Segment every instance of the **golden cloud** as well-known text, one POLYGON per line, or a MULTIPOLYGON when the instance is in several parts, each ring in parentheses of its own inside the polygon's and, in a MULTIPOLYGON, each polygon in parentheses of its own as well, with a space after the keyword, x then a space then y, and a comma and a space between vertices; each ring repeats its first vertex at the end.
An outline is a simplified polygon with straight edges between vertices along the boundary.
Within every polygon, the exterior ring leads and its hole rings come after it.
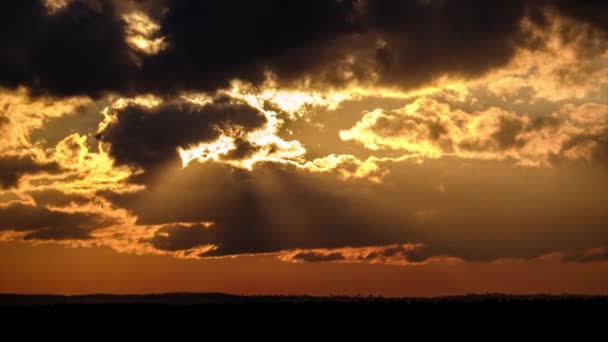
POLYGON ((17 150, 23 154, 31 154, 35 148, 34 144, 30 141, 30 135, 33 131, 42 127, 48 120, 75 113, 78 109, 93 103, 88 97, 72 97, 60 99, 51 97, 38 97, 34 98, 30 96, 28 90, 24 88, 19 88, 15 90, 4 90, 0 89, 0 117, 5 118, 0 126, 0 154, 9 152, 13 155, 17 150))
MULTIPOLYGON (((305 147, 297 140, 286 140, 278 135, 285 122, 284 114, 292 119, 305 117, 305 109, 311 107, 322 107, 332 110, 336 109, 343 101, 361 96, 358 92, 307 92, 303 90, 279 90, 274 88, 270 79, 267 86, 261 91, 256 91, 252 87, 240 82, 234 82, 231 89, 219 92, 245 102, 265 115, 266 123, 263 127, 244 134, 240 132, 228 130, 214 141, 201 143, 193 146, 179 147, 178 152, 185 167, 194 160, 203 163, 211 161, 228 164, 234 167, 250 170, 257 164, 270 162, 288 165, 312 172, 336 172, 340 179, 365 178, 376 182, 380 181, 385 173, 378 167, 373 159, 363 161, 351 155, 340 155, 332 154, 324 157, 307 160, 305 147), (252 152, 244 158, 232 159, 225 157, 237 149, 237 142, 246 143, 252 148, 252 152), (268 109, 267 103, 273 104, 280 110, 268 109)), ((203 105, 211 101, 208 96, 192 94, 183 96, 187 101, 203 105)), ((388 96, 405 96, 404 94, 388 93, 388 96)))
POLYGON ((126 24, 127 43, 133 48, 146 54, 152 55, 157 54, 167 47, 166 37, 158 36, 160 29, 160 25, 143 12, 131 12, 121 16, 126 24))
POLYGON ((68 6, 73 0, 44 0, 43 4, 46 8, 49 14, 51 14, 51 15, 68 6))
POLYGON ((457 263, 463 261, 458 258, 445 255, 437 255, 427 254, 425 245, 421 244, 397 244, 386 246, 350 247, 327 249, 322 248, 316 249, 301 249, 285 251, 278 253, 278 257, 281 261, 298 263, 305 262, 335 262, 376 264, 378 263, 401 266, 412 266, 423 265, 431 263, 457 263))
POLYGON ((469 83, 470 87, 485 86, 493 93, 506 98, 516 96, 519 92, 528 90, 533 92, 532 101, 546 100, 555 102, 572 99, 581 99, 600 96, 602 87, 608 85, 608 48, 606 44, 605 33, 597 30, 590 26, 578 24, 571 19, 551 15, 544 28, 533 25, 528 18, 522 22, 523 29, 530 33, 533 41, 544 43, 542 48, 529 49, 525 47, 521 47, 509 64, 492 72, 485 76, 469 83))
POLYGON ((571 160, 592 160, 591 152, 597 144, 597 140, 608 128, 608 104, 589 103, 577 106, 571 104, 565 105, 558 111, 546 116, 521 115, 494 107, 481 111, 469 113, 433 99, 422 97, 400 109, 389 111, 379 109, 366 113, 360 121, 350 129, 341 131, 339 136, 345 141, 356 141, 371 150, 398 150, 404 153, 425 158, 439 158, 445 156, 452 156, 471 159, 515 159, 519 165, 538 166, 550 166, 553 159, 560 158, 571 160))

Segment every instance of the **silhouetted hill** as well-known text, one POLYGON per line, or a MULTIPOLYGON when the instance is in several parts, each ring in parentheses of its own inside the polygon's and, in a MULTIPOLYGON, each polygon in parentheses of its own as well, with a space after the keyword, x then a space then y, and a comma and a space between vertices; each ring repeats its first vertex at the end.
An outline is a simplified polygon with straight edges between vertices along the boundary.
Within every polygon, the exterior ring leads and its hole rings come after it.
POLYGON ((189 293, 146 295, 112 295, 100 294, 77 296, 0 294, 0 318, 3 334, 15 336, 65 336, 74 335, 82 337, 107 336, 141 336, 166 337, 189 336, 199 337, 218 336, 279 336, 290 339, 305 336, 382 336, 387 335, 410 336, 484 336, 492 339, 507 336, 543 336, 552 335, 580 337, 585 335, 606 336, 608 324, 608 297, 594 296, 559 296, 537 295, 514 296, 495 294, 429 298, 335 297, 289 296, 241 296, 218 293, 197 294, 189 293))
POLYGON ((398 298, 375 296, 335 296, 283 295, 259 295, 249 296, 220 293, 184 293, 139 294, 118 295, 110 294, 66 295, 39 294, 33 295, 11 294, 0 294, 0 306, 22 306, 96 304, 143 304, 176 305, 232 304, 280 303, 287 304, 320 303, 357 303, 361 304, 370 303, 400 304, 409 303, 437 303, 450 302, 454 303, 493 302, 533 302, 608 300, 608 296, 562 295, 546 295, 542 294, 522 295, 492 294, 472 294, 460 296, 428 297, 404 297, 398 298))

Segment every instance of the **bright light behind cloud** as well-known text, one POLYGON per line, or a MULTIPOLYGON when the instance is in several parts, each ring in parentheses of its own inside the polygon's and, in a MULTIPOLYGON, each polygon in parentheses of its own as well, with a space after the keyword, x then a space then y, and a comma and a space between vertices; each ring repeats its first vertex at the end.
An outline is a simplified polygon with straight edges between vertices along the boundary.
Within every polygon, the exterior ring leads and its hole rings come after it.
POLYGON ((127 14, 123 15, 123 19, 127 24, 126 28, 127 40, 128 44, 133 48, 144 53, 152 55, 157 54, 167 47, 167 43, 166 38, 158 35, 160 28, 161 27, 143 12, 132 12, 127 14))
POLYGON ((64 8, 69 5, 72 0, 44 0, 44 5, 49 13, 51 15, 64 8))

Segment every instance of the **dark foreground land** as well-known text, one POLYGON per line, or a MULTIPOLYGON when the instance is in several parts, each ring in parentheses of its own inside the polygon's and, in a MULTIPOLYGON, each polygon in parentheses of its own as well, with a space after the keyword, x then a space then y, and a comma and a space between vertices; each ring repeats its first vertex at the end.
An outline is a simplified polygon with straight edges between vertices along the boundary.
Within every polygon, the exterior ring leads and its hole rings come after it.
POLYGON ((176 294, 129 296, 95 295, 80 296, 22 295, 0 294, 0 336, 76 336, 86 339, 99 336, 120 338, 125 336, 188 337, 198 340, 211 336, 278 336, 288 340, 304 336, 374 336, 393 335, 409 337, 414 336, 482 336, 493 339, 511 336, 529 337, 546 335, 575 337, 592 336, 604 341, 608 334, 608 297, 564 296, 517 296, 493 295, 432 298, 411 298, 391 299, 372 297, 238 296, 220 294, 176 294))

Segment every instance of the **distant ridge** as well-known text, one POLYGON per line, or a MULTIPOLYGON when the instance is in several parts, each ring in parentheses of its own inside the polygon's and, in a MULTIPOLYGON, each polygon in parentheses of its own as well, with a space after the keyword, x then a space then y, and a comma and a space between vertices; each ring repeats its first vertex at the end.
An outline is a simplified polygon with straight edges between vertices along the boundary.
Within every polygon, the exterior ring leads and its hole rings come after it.
POLYGON ((459 296, 425 297, 392 297, 370 296, 322 296, 300 295, 239 295, 224 293, 199 293, 177 292, 175 293, 143 294, 95 294, 73 295, 35 294, 0 294, 0 306, 28 306, 51 305, 84 305, 107 304, 144 304, 167 305, 194 305, 217 304, 245 304, 268 303, 335 303, 372 302, 376 303, 441 302, 474 302, 529 301, 550 301, 591 299, 608 301, 608 296, 602 295, 588 295, 566 294, 559 295, 539 294, 514 295, 497 293, 479 294, 470 294, 459 296))

